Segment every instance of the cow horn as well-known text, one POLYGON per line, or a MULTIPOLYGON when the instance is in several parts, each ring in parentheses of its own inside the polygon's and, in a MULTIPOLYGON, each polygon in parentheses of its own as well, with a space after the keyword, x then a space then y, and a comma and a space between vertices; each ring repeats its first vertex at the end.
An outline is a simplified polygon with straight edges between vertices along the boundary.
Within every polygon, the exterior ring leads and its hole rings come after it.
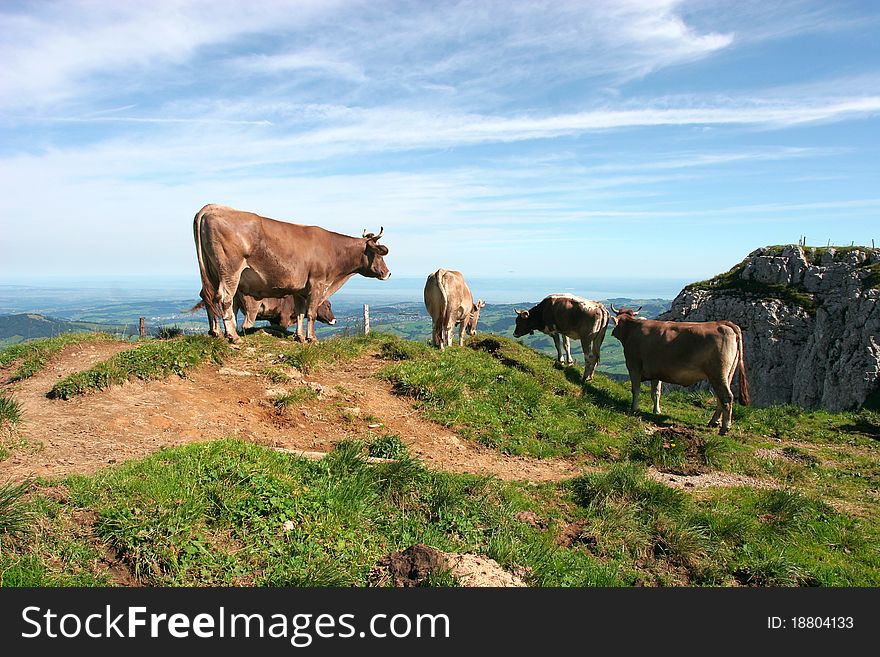
POLYGON ((363 231, 362 236, 362 238, 366 238, 367 236, 367 232, 366 227, 363 231))
POLYGON ((611 311, 618 315, 619 311, 620 310, 615 309, 613 303, 611 303, 610 306, 611 311))
POLYGON ((384 231, 384 227, 380 227, 380 232, 372 239, 377 240, 382 236, 384 231))
POLYGON ((634 311, 633 312, 634 315, 638 314, 640 310, 641 310, 643 306, 639 306, 639 308, 634 311))

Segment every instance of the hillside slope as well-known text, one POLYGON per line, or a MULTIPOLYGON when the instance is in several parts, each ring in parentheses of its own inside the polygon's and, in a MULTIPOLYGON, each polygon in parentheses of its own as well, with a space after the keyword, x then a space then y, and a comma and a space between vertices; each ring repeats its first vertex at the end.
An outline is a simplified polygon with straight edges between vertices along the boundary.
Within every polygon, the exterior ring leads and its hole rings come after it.
MULTIPOLYGON (((240 351, 221 350, 222 364, 211 361, 158 381, 136 379, 62 400, 45 396, 58 381, 151 343, 85 342, 64 348, 31 377, 10 384, 14 361, 0 371, 0 393, 21 403, 23 422, 1 433, 0 482, 42 477, 25 502, 36 519, 22 538, 9 543, 0 531, 0 584, 37 586, 81 584, 336 586, 375 586, 374 567, 385 556, 419 541, 451 553, 475 553, 493 559, 533 586, 660 585, 880 585, 880 520, 875 512, 880 488, 880 418, 877 414, 809 412, 789 406, 760 409, 737 407, 732 432, 725 437, 704 426, 713 405, 708 394, 679 392, 664 396, 664 415, 628 414, 629 386, 598 376, 581 391, 579 367, 557 368, 551 359, 507 338, 483 334, 445 352, 387 335, 338 338, 307 346, 256 333, 245 337, 240 351)), ((189 337, 162 343, 186 345, 189 337)))

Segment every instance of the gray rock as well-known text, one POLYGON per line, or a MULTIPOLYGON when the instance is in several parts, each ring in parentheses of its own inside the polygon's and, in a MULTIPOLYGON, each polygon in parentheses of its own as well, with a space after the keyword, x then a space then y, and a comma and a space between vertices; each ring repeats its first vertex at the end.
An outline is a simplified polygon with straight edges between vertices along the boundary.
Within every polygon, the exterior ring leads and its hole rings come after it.
POLYGON ((835 411, 859 408, 868 396, 880 387, 880 291, 865 283, 872 271, 869 266, 880 264, 880 249, 812 249, 789 245, 758 249, 724 276, 704 287, 686 287, 675 299, 670 310, 658 318, 667 320, 692 321, 730 320, 742 327, 745 344, 745 360, 754 403, 759 406, 792 403, 808 408, 820 407, 835 411))

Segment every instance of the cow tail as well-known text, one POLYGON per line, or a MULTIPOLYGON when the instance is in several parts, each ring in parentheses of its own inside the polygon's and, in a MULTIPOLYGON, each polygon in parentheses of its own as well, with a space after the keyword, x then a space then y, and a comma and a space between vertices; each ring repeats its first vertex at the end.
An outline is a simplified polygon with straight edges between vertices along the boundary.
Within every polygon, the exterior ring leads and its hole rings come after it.
MULTIPOLYGON (((214 317, 220 318, 222 315, 218 313, 214 302, 216 295, 216 290, 214 286, 211 282, 206 269, 203 256, 201 234, 201 228, 204 208, 195 215, 193 229, 199 267, 202 284, 202 295, 203 303, 214 317)), ((199 307, 197 306, 192 310, 194 311, 199 307)))
POLYGON ((738 354, 738 359, 737 370, 739 377, 739 400, 740 404, 747 406, 751 404, 751 398, 750 391, 745 369, 744 356, 744 342, 741 329, 737 326, 736 331, 738 354))
POLYGON ((205 301, 201 301, 190 309, 181 311, 182 313, 189 314, 193 314, 205 307, 205 301))

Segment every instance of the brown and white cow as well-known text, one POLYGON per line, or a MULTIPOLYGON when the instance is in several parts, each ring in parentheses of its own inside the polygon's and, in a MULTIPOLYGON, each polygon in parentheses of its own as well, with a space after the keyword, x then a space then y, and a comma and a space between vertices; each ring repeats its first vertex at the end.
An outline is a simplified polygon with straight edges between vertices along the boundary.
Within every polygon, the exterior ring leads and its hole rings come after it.
POLYGON ((585 367, 582 383, 591 379, 599 361, 601 345, 604 339, 609 317, 608 311, 602 303, 569 294, 550 294, 530 310, 516 310, 517 315, 514 336, 520 337, 538 330, 552 337, 556 347, 559 362, 573 362, 570 351, 569 338, 580 339, 585 359, 585 367))
POLYGON ((652 384, 653 412, 659 414, 662 381, 688 386, 703 380, 708 380, 717 400, 717 406, 708 426, 721 425, 720 434, 728 433, 731 424, 733 400, 732 384, 735 372, 739 374, 739 402, 744 405, 750 404, 750 393, 745 371, 742 333, 740 327, 730 321, 680 322, 650 320, 637 317, 639 310, 615 309, 612 304, 611 308, 615 315, 615 327, 611 334, 622 343, 631 383, 633 412, 637 411, 641 381, 650 380, 652 384))
POLYGON ((281 298, 294 294, 305 299, 298 315, 297 337, 301 340, 304 316, 309 317, 305 340, 315 341, 314 326, 318 306, 355 274, 386 280, 391 275, 383 259, 389 248, 378 243, 384 231, 374 234, 365 232, 361 238, 343 235, 319 227, 294 224, 263 217, 256 214, 209 203, 194 216, 193 231, 203 289, 202 293, 211 326, 211 335, 219 335, 218 318, 223 318, 226 336, 234 343, 239 341, 233 309, 234 296, 239 291, 257 298, 281 298))
POLYGON ((475 335, 480 311, 486 305, 481 299, 474 303, 472 294, 461 273, 457 271, 440 268, 428 276, 424 289, 424 301, 429 314, 432 319, 432 343, 441 349, 452 345, 456 324, 459 328, 459 345, 463 347, 464 335, 475 335))

